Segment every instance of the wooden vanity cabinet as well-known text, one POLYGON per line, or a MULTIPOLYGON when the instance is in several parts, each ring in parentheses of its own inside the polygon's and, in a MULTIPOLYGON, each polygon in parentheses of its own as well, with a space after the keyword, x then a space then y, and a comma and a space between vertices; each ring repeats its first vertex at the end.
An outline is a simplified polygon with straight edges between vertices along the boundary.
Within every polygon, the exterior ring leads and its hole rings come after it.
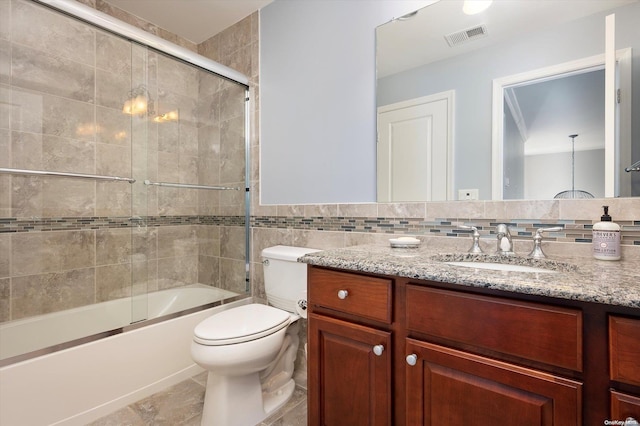
POLYGON ((580 425, 582 412, 581 401, 582 383, 543 371, 514 364, 500 359, 502 354, 580 371, 582 367, 582 319, 580 311, 539 304, 409 284, 406 288, 406 350, 408 354, 406 372, 406 425, 483 425, 506 424, 531 425, 580 425), (492 353, 492 357, 477 355, 478 351, 492 353), (431 341, 447 341, 449 345, 435 344, 431 341))
POLYGON ((392 307, 392 280, 314 268, 309 269, 308 305, 310 310, 308 318, 308 402, 308 425, 392 425, 392 337, 391 329, 392 307))
POLYGON ((625 420, 631 417, 640 423, 640 396, 618 390, 617 387, 629 385, 634 386, 640 386, 640 319, 611 315, 609 319, 609 350, 610 378, 614 384, 610 392, 611 402, 611 419, 625 420))
POLYGON ((584 425, 621 424, 604 422, 640 418, 640 309, 505 292, 445 283, 359 273, 314 266, 308 266, 309 335, 308 340, 308 383, 309 425, 385 425, 404 426, 431 425, 463 425, 486 426, 498 424, 538 425, 584 425))

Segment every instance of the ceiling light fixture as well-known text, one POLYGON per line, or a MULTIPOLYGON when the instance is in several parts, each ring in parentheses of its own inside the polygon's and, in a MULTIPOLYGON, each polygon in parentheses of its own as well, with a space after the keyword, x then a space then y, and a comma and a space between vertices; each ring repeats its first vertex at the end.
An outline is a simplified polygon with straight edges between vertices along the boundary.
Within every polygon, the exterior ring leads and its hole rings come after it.
POLYGON ((477 14, 487 9, 491 5, 493 0, 464 0, 463 7, 463 12, 468 15, 472 15, 477 14))

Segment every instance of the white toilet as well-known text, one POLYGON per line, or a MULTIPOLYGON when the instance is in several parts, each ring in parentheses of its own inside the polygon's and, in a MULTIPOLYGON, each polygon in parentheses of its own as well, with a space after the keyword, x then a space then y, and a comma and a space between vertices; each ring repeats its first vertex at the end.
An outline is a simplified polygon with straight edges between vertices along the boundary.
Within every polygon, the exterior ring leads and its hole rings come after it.
POLYGON ((202 426, 240 426, 255 425, 286 403, 296 387, 292 377, 299 339, 296 309, 296 302, 306 290, 306 265, 295 261, 300 257, 319 250, 306 248, 283 246, 275 246, 262 250, 265 287, 269 306, 255 303, 230 309, 211 316, 195 327, 191 350, 193 360, 208 371, 208 375, 202 419, 202 426))

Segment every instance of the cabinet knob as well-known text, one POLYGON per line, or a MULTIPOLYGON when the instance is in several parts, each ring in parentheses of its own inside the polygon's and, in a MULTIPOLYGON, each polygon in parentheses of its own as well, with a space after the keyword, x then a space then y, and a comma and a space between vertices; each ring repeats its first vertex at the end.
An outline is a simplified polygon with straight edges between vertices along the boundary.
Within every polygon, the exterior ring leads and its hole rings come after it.
POLYGON ((339 290, 337 294, 338 294, 338 298, 344 300, 348 295, 348 291, 346 290, 339 290))
POLYGON ((380 344, 374 346, 373 349, 374 354, 378 356, 381 356, 384 350, 384 346, 380 344))
POLYGON ((415 366, 417 362, 417 355, 415 354, 411 354, 407 356, 406 359, 407 364, 412 365, 410 366, 415 366))

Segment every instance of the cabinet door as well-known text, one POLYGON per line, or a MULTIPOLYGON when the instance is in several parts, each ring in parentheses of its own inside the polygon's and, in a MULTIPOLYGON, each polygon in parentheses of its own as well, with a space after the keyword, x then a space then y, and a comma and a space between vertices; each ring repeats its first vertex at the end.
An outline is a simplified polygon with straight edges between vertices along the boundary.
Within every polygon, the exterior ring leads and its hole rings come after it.
POLYGON ((630 395, 611 390, 610 392, 611 398, 611 415, 610 420, 624 421, 628 419, 629 420, 626 424, 630 426, 634 424, 633 421, 640 422, 640 397, 630 395))
POLYGON ((391 425, 391 333, 310 313, 308 327, 308 363, 309 385, 308 393, 309 415, 309 425, 391 425))
POLYGON ((581 425, 581 383, 534 370, 412 339, 407 339, 407 354, 415 355, 415 365, 406 364, 407 418, 406 425, 491 426, 498 424, 537 425, 581 425))

